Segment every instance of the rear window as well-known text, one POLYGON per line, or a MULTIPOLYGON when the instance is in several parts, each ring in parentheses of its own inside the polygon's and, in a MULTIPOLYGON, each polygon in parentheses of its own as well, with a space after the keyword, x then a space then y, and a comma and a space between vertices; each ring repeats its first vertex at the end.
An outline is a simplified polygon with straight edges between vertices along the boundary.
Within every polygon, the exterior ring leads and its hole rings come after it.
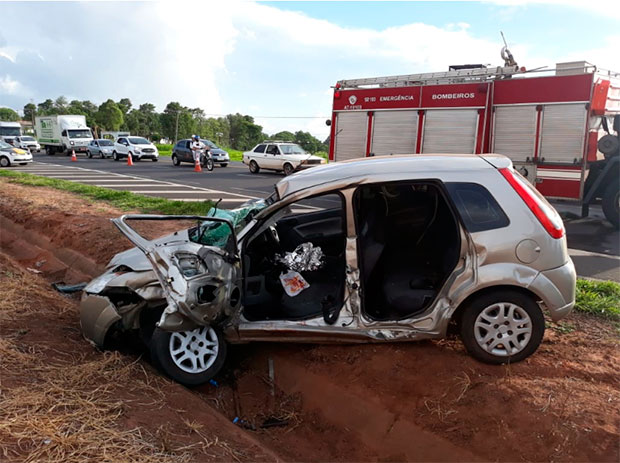
POLYGON ((506 227, 510 223, 508 218, 497 202, 488 190, 479 184, 471 183, 447 183, 446 186, 455 204, 468 231, 472 233, 506 227))

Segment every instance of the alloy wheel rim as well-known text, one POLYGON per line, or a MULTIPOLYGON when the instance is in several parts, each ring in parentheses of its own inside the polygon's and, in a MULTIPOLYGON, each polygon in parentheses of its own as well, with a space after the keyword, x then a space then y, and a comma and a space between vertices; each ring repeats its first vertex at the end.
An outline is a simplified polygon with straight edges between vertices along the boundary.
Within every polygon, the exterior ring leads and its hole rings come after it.
POLYGON ((175 365, 182 370, 189 373, 196 374, 201 373, 209 369, 215 361, 219 350, 219 342, 215 331, 210 327, 200 327, 190 331, 174 332, 170 335, 169 347, 170 355, 175 365))
POLYGON ((477 317, 474 323, 474 335, 477 343, 483 350, 495 356, 506 357, 514 355, 522 351, 528 344, 532 335, 532 320, 526 311, 521 307, 515 304, 506 302, 499 302, 486 307, 477 317))

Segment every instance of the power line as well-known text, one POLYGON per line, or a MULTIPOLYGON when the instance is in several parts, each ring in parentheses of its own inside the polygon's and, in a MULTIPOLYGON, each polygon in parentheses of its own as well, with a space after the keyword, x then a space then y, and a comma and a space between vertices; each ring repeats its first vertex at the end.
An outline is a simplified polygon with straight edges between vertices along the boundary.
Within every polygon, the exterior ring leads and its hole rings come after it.
MULTIPOLYGON (((328 116, 259 116, 249 115, 254 118, 281 119, 324 119, 331 118, 328 116)), ((205 116, 225 117, 231 114, 216 114, 208 113, 210 114, 205 113, 205 116)))

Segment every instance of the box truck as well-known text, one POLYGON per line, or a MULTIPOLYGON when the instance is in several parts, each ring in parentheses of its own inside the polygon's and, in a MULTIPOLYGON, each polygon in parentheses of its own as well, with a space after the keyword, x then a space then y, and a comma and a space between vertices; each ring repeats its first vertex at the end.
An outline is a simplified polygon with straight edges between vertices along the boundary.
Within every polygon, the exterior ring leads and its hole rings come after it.
POLYGON ((69 156, 73 149, 76 153, 80 152, 87 153, 89 143, 93 140, 91 129, 86 124, 86 118, 82 115, 54 115, 52 116, 39 116, 35 118, 35 129, 37 137, 42 148, 45 149, 48 155, 52 155, 56 153, 64 153, 69 156))
POLYGON ((18 137, 22 135, 20 122, 14 122, 0 121, 0 139, 8 143, 13 144, 15 137, 18 137))

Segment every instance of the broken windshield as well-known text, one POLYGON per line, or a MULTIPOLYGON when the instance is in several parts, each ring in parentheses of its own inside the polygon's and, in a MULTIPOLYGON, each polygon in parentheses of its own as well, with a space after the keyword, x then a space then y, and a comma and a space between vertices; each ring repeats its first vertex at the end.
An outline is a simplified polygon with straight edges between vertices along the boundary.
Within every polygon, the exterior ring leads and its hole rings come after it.
MULTIPOLYGON (((224 219, 231 223, 235 234, 239 233, 257 214, 273 202, 269 198, 266 200, 254 200, 246 203, 237 209, 226 210, 213 207, 206 216, 224 219)), ((230 239, 231 231, 230 227, 222 223, 209 221, 205 221, 188 231, 190 241, 201 244, 225 248, 230 239)))

